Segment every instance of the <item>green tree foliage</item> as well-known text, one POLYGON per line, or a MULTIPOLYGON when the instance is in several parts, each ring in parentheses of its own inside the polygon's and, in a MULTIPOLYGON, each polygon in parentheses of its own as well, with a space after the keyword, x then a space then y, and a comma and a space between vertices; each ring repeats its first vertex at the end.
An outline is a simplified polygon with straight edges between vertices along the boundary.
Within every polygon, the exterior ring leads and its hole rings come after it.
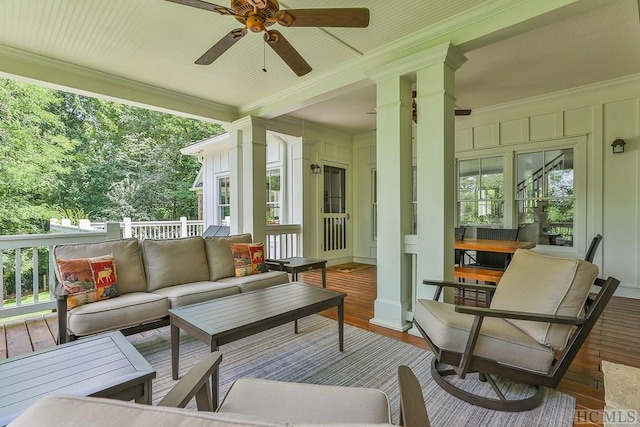
POLYGON ((61 105, 61 99, 54 91, 10 80, 0 79, 0 234, 30 233, 41 229, 44 219, 51 217, 56 210, 56 195, 71 171, 69 159, 79 142, 65 135, 65 123, 57 113, 61 105))
POLYGON ((91 219, 98 221, 119 220, 125 216, 138 220, 171 220, 183 216, 195 218, 197 206, 195 195, 189 189, 200 165, 194 157, 181 155, 180 149, 191 143, 221 132, 222 128, 218 125, 40 87, 0 78, 0 235, 42 231, 42 225, 45 220, 64 210, 91 212, 91 219))

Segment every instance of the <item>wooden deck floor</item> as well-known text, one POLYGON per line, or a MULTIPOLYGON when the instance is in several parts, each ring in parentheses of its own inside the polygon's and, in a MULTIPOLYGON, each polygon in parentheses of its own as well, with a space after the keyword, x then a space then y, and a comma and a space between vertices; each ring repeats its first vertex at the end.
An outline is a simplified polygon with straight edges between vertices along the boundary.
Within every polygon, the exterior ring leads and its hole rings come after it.
MULTIPOLYGON (((600 410, 604 408, 604 390, 603 377, 599 363, 604 360, 636 367, 640 367, 640 335, 637 331, 640 326, 640 300, 614 297, 599 320, 557 389, 576 397, 578 409, 600 410)), ((376 267, 370 267, 362 270, 346 273, 328 269, 327 274, 328 288, 345 292, 349 295, 345 300, 345 321, 350 324, 418 346, 428 350, 426 343, 422 338, 373 325, 368 322, 373 316, 373 306, 376 295, 376 267)), ((57 334, 56 313, 20 321, 12 321, 5 324, 0 323, 0 359, 15 356, 55 345, 54 338, 57 334)), ((321 276, 319 270, 300 274, 300 280, 310 284, 321 285, 321 276)), ((326 316, 335 316, 332 309, 326 316)))

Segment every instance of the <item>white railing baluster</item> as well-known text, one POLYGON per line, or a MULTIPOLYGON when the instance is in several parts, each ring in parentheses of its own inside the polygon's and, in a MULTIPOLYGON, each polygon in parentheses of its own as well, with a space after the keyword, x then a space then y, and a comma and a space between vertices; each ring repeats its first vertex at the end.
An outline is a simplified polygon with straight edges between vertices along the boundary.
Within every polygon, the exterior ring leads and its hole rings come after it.
POLYGON ((38 303, 39 297, 39 281, 38 254, 38 250, 37 246, 32 248, 33 268, 32 275, 33 277, 32 288, 34 303, 38 303))
POLYGON ((22 248, 16 248, 15 251, 15 292, 16 304, 18 307, 21 305, 22 291, 22 279, 21 275, 22 269, 21 264, 21 256, 22 248))
POLYGON ((3 259, 3 255, 4 251, 0 250, 0 310, 4 305, 4 301, 5 297, 4 292, 4 274, 3 259))
MULTIPOLYGON (((48 279, 49 293, 50 299, 53 299, 55 295, 55 285, 56 281, 54 268, 55 260, 53 256, 53 246, 49 246, 49 259, 48 276, 47 281, 48 279)), ((106 224, 105 226, 105 232, 106 230, 106 224)))

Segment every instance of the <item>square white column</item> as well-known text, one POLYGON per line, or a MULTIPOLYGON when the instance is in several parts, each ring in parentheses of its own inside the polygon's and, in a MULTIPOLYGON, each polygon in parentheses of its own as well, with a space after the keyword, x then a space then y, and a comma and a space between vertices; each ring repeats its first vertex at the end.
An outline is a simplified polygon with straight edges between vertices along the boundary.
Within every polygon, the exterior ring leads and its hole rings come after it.
POLYGON ((245 117, 234 122, 226 128, 230 135, 230 151, 229 155, 230 167, 230 192, 231 233, 251 233, 255 242, 265 241, 266 232, 266 124, 263 120, 252 117, 245 117))
POLYGON ((411 128, 412 114, 411 85, 410 81, 400 76, 393 76, 377 81, 377 210, 377 285, 377 297, 374 308, 375 316, 370 323, 402 331, 407 330, 410 326, 405 315, 411 304, 411 270, 410 255, 404 252, 404 236, 411 233, 412 205, 412 151, 411 128))

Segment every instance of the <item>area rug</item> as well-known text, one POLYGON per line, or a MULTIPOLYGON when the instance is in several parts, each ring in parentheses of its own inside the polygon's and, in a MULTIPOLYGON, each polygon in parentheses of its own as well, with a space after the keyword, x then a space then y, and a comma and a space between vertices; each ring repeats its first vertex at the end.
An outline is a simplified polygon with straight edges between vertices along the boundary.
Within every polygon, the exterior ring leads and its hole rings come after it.
MULTIPOLYGON (((397 424, 399 419, 399 396, 396 377, 398 365, 407 365, 413 370, 423 388, 423 392, 432 426, 571 426, 574 420, 575 398, 546 388, 543 405, 531 411, 516 413, 498 412, 474 406, 447 394, 430 378, 431 353, 421 348, 345 324, 345 352, 338 351, 337 322, 315 314, 299 321, 299 335, 293 333, 293 324, 289 324, 221 346, 223 357, 220 369, 220 395, 224 395, 233 381, 242 377, 251 377, 294 382, 379 388, 387 394, 392 408, 393 422, 397 424)), ((160 400, 175 383, 171 378, 170 341, 169 327, 128 338, 158 372, 152 386, 154 403, 160 400)), ((181 376, 197 361, 209 352, 208 346, 182 333, 180 352, 180 372, 181 376)), ((474 387, 490 387, 485 383, 466 381, 474 387)), ((193 400, 188 407, 195 408, 193 400)))
MULTIPOLYGON (((604 377, 605 399, 605 409, 610 410, 622 409, 627 410, 635 410, 640 413, 640 376, 640 368, 605 361, 601 361, 601 366, 604 377)), ((614 423, 605 423, 605 425, 618 425, 614 423)), ((634 425, 640 425, 637 421, 634 425)))
POLYGON ((337 271, 343 273, 349 273, 369 268, 374 267, 373 265, 360 263, 350 262, 352 263, 346 263, 328 267, 329 270, 337 271))

